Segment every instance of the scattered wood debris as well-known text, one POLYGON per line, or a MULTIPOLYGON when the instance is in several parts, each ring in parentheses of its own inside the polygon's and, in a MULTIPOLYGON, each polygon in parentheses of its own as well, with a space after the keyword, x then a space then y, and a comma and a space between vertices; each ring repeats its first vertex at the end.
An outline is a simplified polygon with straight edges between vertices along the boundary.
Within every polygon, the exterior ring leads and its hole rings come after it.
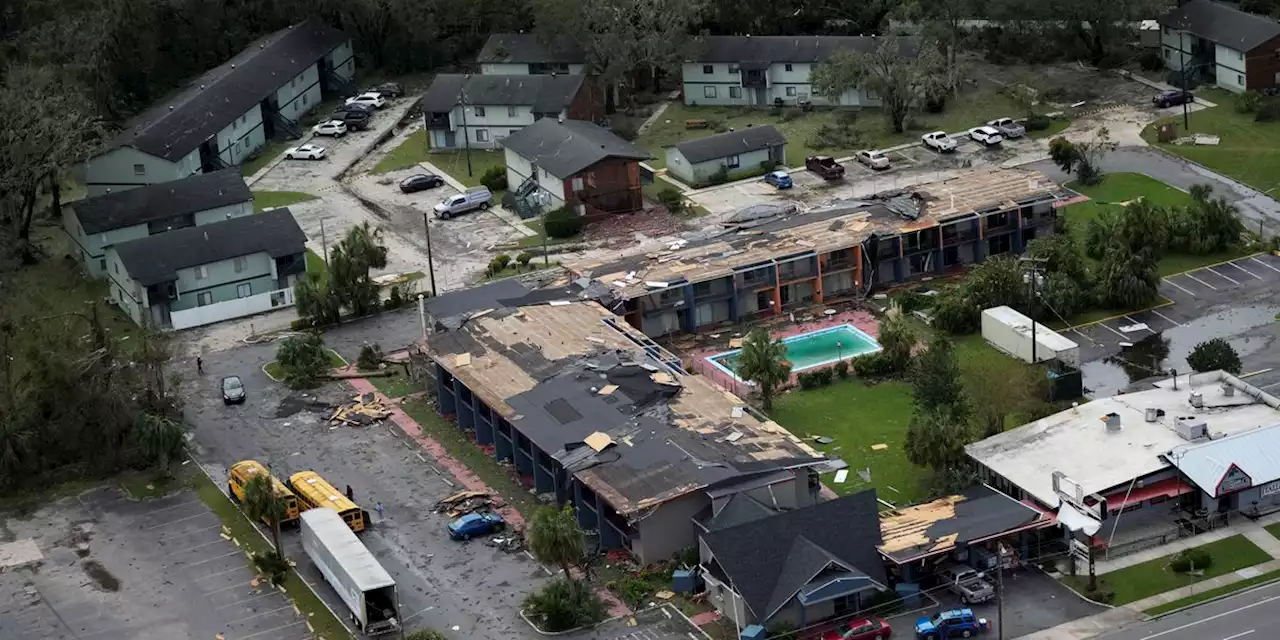
POLYGON ((438 513, 445 513, 451 518, 456 518, 466 514, 478 511, 487 511, 499 505, 490 493, 484 491, 464 490, 446 497, 437 502, 433 510, 438 513))
POLYGON ((374 393, 364 393, 356 396, 353 401, 339 406, 330 417, 330 424, 345 424, 351 426, 364 426, 378 422, 390 417, 391 413, 384 402, 378 399, 374 393))

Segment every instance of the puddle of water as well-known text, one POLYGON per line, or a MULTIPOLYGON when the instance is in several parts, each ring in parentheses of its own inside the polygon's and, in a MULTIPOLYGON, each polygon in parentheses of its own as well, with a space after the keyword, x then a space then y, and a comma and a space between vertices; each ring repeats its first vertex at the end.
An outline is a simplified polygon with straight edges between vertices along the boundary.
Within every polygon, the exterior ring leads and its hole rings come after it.
POLYGON ((1275 305, 1251 305, 1228 309, 1207 315, 1192 321, 1183 326, 1169 328, 1164 332, 1133 340, 1133 346, 1122 348, 1119 353, 1085 364, 1081 368, 1085 386, 1090 397, 1104 397, 1113 395, 1126 386, 1144 378, 1166 374, 1170 369, 1189 373, 1186 358, 1195 345, 1214 338, 1227 338, 1242 357, 1265 350, 1269 340, 1247 338, 1243 334, 1276 322, 1280 307, 1275 305))
POLYGON ((108 571, 97 561, 89 560, 82 564, 83 571, 93 580, 97 587, 105 591, 116 592, 120 589, 120 583, 118 579, 108 571))

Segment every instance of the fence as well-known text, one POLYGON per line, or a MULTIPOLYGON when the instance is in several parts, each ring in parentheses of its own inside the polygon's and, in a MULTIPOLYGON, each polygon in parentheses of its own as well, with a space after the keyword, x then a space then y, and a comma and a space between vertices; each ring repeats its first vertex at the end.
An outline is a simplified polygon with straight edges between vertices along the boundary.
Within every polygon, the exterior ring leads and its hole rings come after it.
POLYGON ((178 330, 205 325, 229 319, 260 313, 274 309, 293 306, 295 303, 293 290, 289 288, 267 292, 250 296, 173 312, 171 314, 171 328, 178 330))

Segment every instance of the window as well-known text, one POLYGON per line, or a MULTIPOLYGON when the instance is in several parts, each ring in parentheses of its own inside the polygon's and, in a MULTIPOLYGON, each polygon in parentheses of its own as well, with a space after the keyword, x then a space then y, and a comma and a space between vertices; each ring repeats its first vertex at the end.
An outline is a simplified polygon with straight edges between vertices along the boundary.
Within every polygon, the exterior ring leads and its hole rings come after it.
POLYGON ((596 185, 596 177, 594 172, 588 172, 587 177, 587 183, 589 186, 594 188, 596 185))
POLYGON ((474 115, 477 117, 485 117, 486 113, 485 111, 485 107, 481 106, 474 106, 474 115))
POLYGON ((740 73, 740 66, 736 64, 728 64, 728 70, 730 74, 736 74, 740 73))
POLYGON ((197 295, 197 302, 198 306, 206 306, 212 304, 212 296, 211 292, 202 292, 197 295))
POLYGON ((292 87, 296 87, 298 80, 297 76, 291 80, 290 86, 292 87))
POLYGON ((240 273, 244 271, 247 267, 247 258, 242 256, 243 257, 236 257, 233 262, 234 268, 235 273, 240 273))
POLYGON ((875 100, 879 99, 877 94, 872 90, 870 89, 864 89, 868 100, 875 100))
POLYGON ((793 70, 793 65, 790 63, 786 63, 784 67, 786 72, 792 72, 793 70))
POLYGON ((705 86, 704 89, 704 97, 713 99, 717 97, 716 88, 713 86, 705 86))
POLYGON ((1243 60, 1243 56, 1242 52, 1237 51, 1236 54, 1237 60, 1243 60))
POLYGON ((137 176, 146 176, 146 168, 144 164, 134 164, 133 166, 134 174, 137 176))
POLYGON ((247 123, 247 114, 241 116, 239 121, 242 126, 247 123))
POLYGON ((584 190, 584 185, 583 178, 579 177, 575 177, 571 179, 572 190, 576 192, 584 190))
POLYGON ((712 281, 706 281, 704 282, 698 282, 693 284, 694 295, 698 297, 712 294, 712 281))
POLYGON ((118 263, 113 263, 115 273, 118 275, 120 272, 119 263, 117 262, 118 263))
POLYGON ((1241 85, 1244 85, 1244 79, 1243 75, 1237 74, 1237 83, 1241 85))
POLYGON ((793 97, 797 95, 796 87, 792 86, 787 86, 785 92, 787 97, 793 97))
POLYGON ((516 117, 516 106, 508 106, 507 110, 508 118, 512 118, 516 117))
POLYGON ((237 298, 244 298, 248 297, 252 294, 252 290, 251 283, 244 283, 237 285, 237 298))
MULTIPOLYGON (((1166 60, 1170 59, 1171 55, 1171 51, 1167 48, 1163 50, 1164 56, 1166 60)), ((1280 50, 1276 53, 1280 54, 1280 50)))
POLYGON ((742 88, 738 86, 729 86, 729 98, 740 99, 742 96, 742 88))
POLYGON ((726 160, 726 166, 731 169, 740 167, 740 158, 737 154, 732 156, 729 156, 726 160))
POLYGON ((475 137, 476 141, 481 142, 485 142, 489 141, 489 133, 487 129, 476 129, 475 132, 475 137))
POLYGON ((1164 27, 1163 31, 1165 36, 1166 35, 1171 35, 1171 31, 1169 27, 1164 27))
POLYGON ((703 65, 703 74, 714 74, 714 65, 703 65))
POLYGON ((307 106, 309 98, 307 94, 303 93, 301 97, 302 99, 301 101, 303 106, 307 106))
POLYGON ((196 280, 200 280, 207 279, 208 277, 207 267, 205 265, 201 265, 194 268, 194 274, 196 280))
POLYGON ((107 262, 105 258, 99 260, 99 266, 101 271, 105 272, 107 269, 107 262))

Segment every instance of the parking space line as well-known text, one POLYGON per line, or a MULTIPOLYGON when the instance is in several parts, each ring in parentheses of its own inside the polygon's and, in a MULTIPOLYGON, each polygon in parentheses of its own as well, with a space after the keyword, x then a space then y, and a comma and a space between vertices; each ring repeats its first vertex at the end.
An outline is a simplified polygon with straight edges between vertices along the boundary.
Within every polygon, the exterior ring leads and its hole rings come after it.
POLYGON ((1264 261, 1260 260, 1256 257, 1250 257, 1250 260, 1254 261, 1263 266, 1279 273, 1280 273, 1280 268, 1271 265, 1264 261))
POLYGON ((206 592, 204 595, 207 597, 235 588, 241 588, 254 589, 248 582, 240 583, 242 582, 237 582, 230 585, 206 592))
POLYGON ((220 543, 226 542, 219 537, 211 541, 203 544, 188 547, 167 553, 166 556, 170 556, 185 552, 203 548, 209 546, 220 543))
POLYGON ((250 616, 240 618, 232 622, 231 624, 236 624, 248 621, 258 617, 275 613, 282 611, 290 610, 294 608, 294 604, 287 604, 278 608, 260 612, 250 616))
POLYGON ((1169 277, 1164 277, 1163 281, 1186 293, 1194 298, 1199 297, 1191 291, 1172 281, 1169 277))
POLYGON ((274 590, 266 590, 249 597, 216 608, 215 610, 219 610, 239 606, 256 599, 268 596, 274 595, 278 592, 274 590))
POLYGON ((1219 290, 1218 288, 1194 276, 1189 273, 1185 273, 1180 275, 1182 275, 1200 283, 1201 284, 1215 291, 1219 290))
POLYGON ((299 620, 288 624, 248 635, 244 636, 239 640, 248 640, 255 637, 261 636, 268 633, 276 632, 302 624, 306 621, 304 620, 299 620))
POLYGON ((1275 382, 1277 383, 1272 383, 1264 386, 1258 387, 1263 390, 1264 390, 1272 388, 1278 386, 1280 386, 1280 382, 1275 382))
POLYGON ((1153 309, 1151 312, 1156 315, 1171 323, 1175 326, 1187 326, 1182 323, 1176 321, 1163 314, 1158 311, 1153 309))
POLYGON ((1211 267, 1205 267, 1205 271, 1206 270, 1236 285, 1240 285, 1240 282, 1217 271, 1211 267))
MULTIPOLYGON (((204 575, 195 577, 194 580, 198 580, 225 574, 240 570, 248 570, 248 566, 238 566, 230 569, 219 572, 204 575)), ((246 582, 242 584, 247 584, 247 580, 246 582)))
POLYGON ((1234 267, 1239 270, 1257 279, 1261 280, 1261 277, 1245 269, 1234 262, 1229 262, 1225 264, 1227 264, 1234 267))
POLYGON ((211 531, 216 530, 220 530, 222 526, 219 520, 219 522, 209 526, 178 533, 167 533, 160 536, 157 540, 157 544, 164 544, 182 538, 200 534, 206 534, 211 531))
POLYGON ((196 504, 202 504, 200 500, 195 500, 182 502, 152 511, 150 511, 142 517, 150 517, 155 515, 175 508, 196 504))
POLYGON ((214 514, 206 510, 196 514, 176 520, 165 522, 155 525, 144 527, 143 530, 151 530, 171 525, 204 516, 213 516, 214 514))
POLYGON ((1124 339, 1128 339, 1127 335, 1109 326, 1104 322, 1100 322, 1096 324, 1105 328, 1109 330, 1124 339))
POLYGON ((237 550, 227 553, 223 555, 205 559, 191 564, 183 565, 184 568, 189 568, 194 567, 200 564, 232 556, 239 555, 241 552, 237 550))
POLYGON ((1124 318, 1134 325, 1144 325, 1142 330, 1146 330, 1151 333, 1157 333, 1153 330, 1152 330, 1148 324, 1139 322, 1127 315, 1124 316, 1124 318))

